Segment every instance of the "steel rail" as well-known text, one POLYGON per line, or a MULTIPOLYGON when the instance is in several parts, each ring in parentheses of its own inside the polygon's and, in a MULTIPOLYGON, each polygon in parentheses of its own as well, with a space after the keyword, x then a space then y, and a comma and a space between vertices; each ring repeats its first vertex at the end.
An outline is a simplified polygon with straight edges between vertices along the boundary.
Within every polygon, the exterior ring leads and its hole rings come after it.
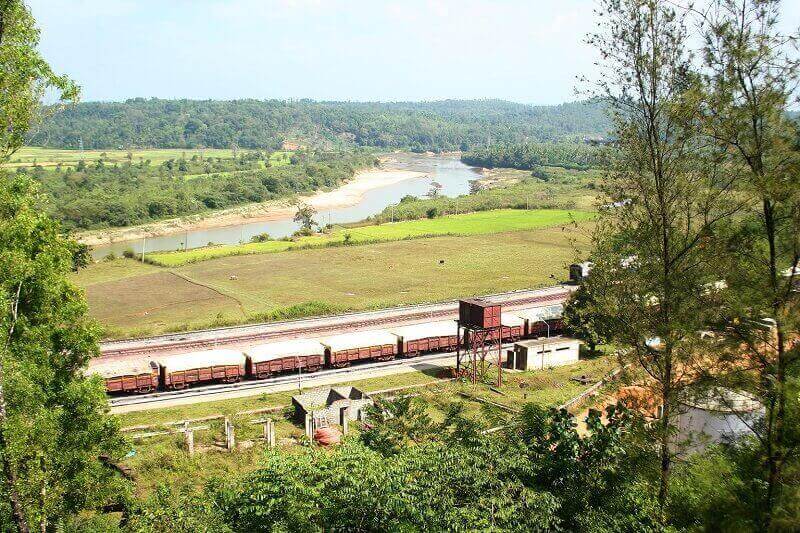
MULTIPOLYGON (((164 335, 145 338, 102 343, 100 358, 127 355, 145 354, 166 349, 197 349, 217 346, 221 343, 236 343, 260 341, 289 335, 310 334, 320 334, 343 328, 368 328, 401 321, 409 321, 427 318, 439 318, 453 315, 456 310, 458 299, 435 304, 423 304, 321 317, 193 331, 188 333, 164 335)), ((535 303, 545 304, 563 302, 571 291, 569 286, 555 286, 541 289, 514 291, 483 296, 488 300, 511 305, 523 305, 535 303), (527 295, 520 298, 513 297, 527 295)))

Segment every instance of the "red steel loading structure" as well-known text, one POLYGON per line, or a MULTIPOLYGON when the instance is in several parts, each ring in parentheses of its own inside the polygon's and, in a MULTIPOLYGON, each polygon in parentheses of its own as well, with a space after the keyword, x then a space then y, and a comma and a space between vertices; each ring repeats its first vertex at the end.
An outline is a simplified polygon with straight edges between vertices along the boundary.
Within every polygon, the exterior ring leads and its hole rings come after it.
POLYGON ((484 378, 486 374, 486 358, 492 354, 496 347, 497 387, 502 386, 502 339, 501 306, 481 299, 470 299, 459 301, 459 317, 457 321, 457 333, 458 337, 456 374, 460 375, 462 364, 462 353, 467 356, 467 363, 472 383, 477 383, 479 375, 479 361, 480 363, 480 378, 484 378))

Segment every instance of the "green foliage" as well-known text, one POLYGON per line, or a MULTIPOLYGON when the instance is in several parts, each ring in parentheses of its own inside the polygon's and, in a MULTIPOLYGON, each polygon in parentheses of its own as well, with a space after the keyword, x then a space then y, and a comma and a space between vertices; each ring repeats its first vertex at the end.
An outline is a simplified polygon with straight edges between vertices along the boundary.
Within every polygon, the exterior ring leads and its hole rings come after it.
POLYGON ((246 203, 265 201, 337 186, 354 175, 358 169, 374 166, 376 159, 367 153, 302 152, 291 165, 264 166, 270 155, 252 151, 231 159, 214 158, 190 160, 167 160, 155 167, 148 161, 107 165, 101 157, 94 165, 49 169, 42 167, 19 167, 17 172, 31 176, 41 183, 43 190, 49 197, 50 213, 68 228, 84 229, 125 226, 230 207, 246 203))
POLYGON ((310 235, 312 232, 312 228, 316 223, 313 218, 317 213, 316 209, 312 206, 301 202, 297 204, 297 211, 293 220, 301 225, 302 235, 310 235))
POLYGON ((593 353, 598 344, 603 344, 606 340, 605 334, 608 330, 608 318, 595 303, 588 285, 582 284, 576 291, 571 294, 564 308, 563 317, 565 326, 570 335, 586 342, 589 348, 593 353))
POLYGON ((362 442, 367 446, 386 455, 399 453, 406 446, 412 443, 419 443, 430 439, 435 430, 435 426, 427 412, 427 406, 424 402, 412 396, 402 396, 391 400, 383 399, 376 399, 374 404, 367 409, 367 417, 370 425, 360 435, 362 442))
MULTIPOLYGON (((2 482, 6 493, 19 500, 22 517, 32 526, 62 524, 67 517, 83 509, 125 500, 128 490, 112 468, 99 461, 101 455, 117 460, 125 449, 116 421, 107 415, 107 402, 102 380, 84 378, 82 373, 90 357, 98 353, 99 328, 87 316, 87 307, 81 292, 67 281, 67 277, 74 267, 74 243, 60 236, 57 224, 45 215, 39 207, 34 185, 29 179, 4 176, 0 180, 0 335, 2 365, 2 395, 0 401, 7 411, 0 418, 0 451, 3 463, 2 482)), ((6 499, 0 511, 0 520, 5 525, 12 521, 6 499)))
POLYGON ((79 136, 87 148, 97 148, 125 146, 190 148, 199 147, 227 148, 235 143, 241 148, 277 149, 286 138, 303 139, 313 146, 401 148, 417 151, 442 151, 465 150, 486 144, 488 137, 497 142, 514 143, 527 139, 548 140, 604 133, 609 123, 600 106, 594 103, 578 102, 552 106, 532 106, 496 100, 450 100, 434 102, 372 103, 258 100, 213 101, 167 100, 135 98, 121 103, 95 102, 83 103, 57 115, 45 125, 41 136, 34 139, 44 146, 76 149, 79 136))
MULTIPOLYGON (((624 411, 609 409, 605 423, 596 412, 589 415, 586 434, 578 433, 574 419, 564 412, 527 408, 519 418, 510 422, 509 430, 486 435, 454 405, 444 423, 433 424, 410 397, 382 402, 371 414, 370 427, 357 439, 346 439, 344 444, 331 450, 310 449, 294 453, 268 452, 264 464, 257 472, 208 486, 200 499, 161 491, 156 499, 145 504, 139 511, 144 518, 160 514, 161 521, 182 531, 186 524, 200 524, 206 516, 223 531, 307 531, 340 530, 375 531, 654 531, 652 502, 643 496, 638 483, 645 483, 639 465, 641 427, 624 411)), ((148 520, 158 532, 157 520, 148 520)), ((137 516, 132 523, 141 523, 142 518, 137 516)))
POLYGON ((531 143, 515 145, 493 145, 462 154, 461 159, 464 163, 472 166, 490 168, 512 168, 522 170, 534 170, 542 166, 548 166, 582 170, 600 167, 603 161, 603 155, 601 149, 595 146, 576 142, 569 143, 561 142, 554 143, 531 143))
POLYGON ((29 127, 40 122, 42 118, 42 110, 40 102, 46 91, 56 97, 57 103, 51 110, 56 110, 77 100, 78 88, 69 78, 56 75, 38 51, 39 31, 31 14, 24 2, 20 0, 4 0, 0 5, 0 64, 2 71, 0 78, 0 163, 4 163, 27 140, 29 127))

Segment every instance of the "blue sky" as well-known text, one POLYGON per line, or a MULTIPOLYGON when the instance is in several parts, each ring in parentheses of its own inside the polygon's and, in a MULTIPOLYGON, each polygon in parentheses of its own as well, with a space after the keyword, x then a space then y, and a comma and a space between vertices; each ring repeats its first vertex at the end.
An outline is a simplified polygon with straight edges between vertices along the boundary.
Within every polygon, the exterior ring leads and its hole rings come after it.
MULTIPOLYGON (((222 99, 245 98, 307 98, 331 100, 429 100, 449 98, 501 98, 525 103, 552 104, 576 99, 576 75, 593 71, 594 52, 583 43, 583 36, 594 27, 593 0, 364 0, 27 0, 42 30, 41 51, 57 71, 69 74, 83 87, 82 100, 121 100, 132 97, 222 99)), ((795 27, 800 23, 800 2, 785 2, 785 19, 795 27)))

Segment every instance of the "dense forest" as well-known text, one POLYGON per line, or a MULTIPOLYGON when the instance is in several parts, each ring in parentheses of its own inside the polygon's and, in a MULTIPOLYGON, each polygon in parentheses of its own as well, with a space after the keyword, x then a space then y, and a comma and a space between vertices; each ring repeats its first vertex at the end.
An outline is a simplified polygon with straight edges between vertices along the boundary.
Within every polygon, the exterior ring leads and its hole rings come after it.
POLYGON ((77 104, 52 117, 28 142, 32 145, 59 148, 78 148, 82 141, 84 148, 187 148, 206 147, 227 148, 234 145, 244 148, 275 149, 286 139, 295 139, 314 146, 335 147, 365 146, 420 151, 468 150, 494 143, 517 143, 603 135, 611 126, 599 104, 582 102, 568 103, 556 106, 533 106, 498 100, 451 100, 432 102, 363 103, 351 102, 320 102, 309 100, 246 100, 224 101, 169 100, 136 98, 121 102, 90 102, 77 104))
POLYGON ((126 226, 253 202, 260 202, 338 185, 361 168, 374 166, 377 162, 374 156, 360 151, 346 154, 319 151, 311 152, 301 151, 276 162, 269 153, 259 152, 240 153, 238 157, 229 159, 192 157, 167 160, 157 166, 148 161, 109 164, 101 158, 90 164, 80 161, 76 167, 57 167, 51 170, 40 166, 22 167, 16 172, 30 175, 41 183, 53 216, 69 229, 88 229, 126 226))
POLYGON ((489 168, 513 168, 523 170, 532 170, 540 166, 551 166, 582 170, 590 168, 596 168, 601 165, 602 151, 599 147, 589 144, 573 142, 557 142, 555 143, 529 143, 512 145, 498 144, 482 148, 463 154, 461 158, 464 163, 473 166, 489 168))

